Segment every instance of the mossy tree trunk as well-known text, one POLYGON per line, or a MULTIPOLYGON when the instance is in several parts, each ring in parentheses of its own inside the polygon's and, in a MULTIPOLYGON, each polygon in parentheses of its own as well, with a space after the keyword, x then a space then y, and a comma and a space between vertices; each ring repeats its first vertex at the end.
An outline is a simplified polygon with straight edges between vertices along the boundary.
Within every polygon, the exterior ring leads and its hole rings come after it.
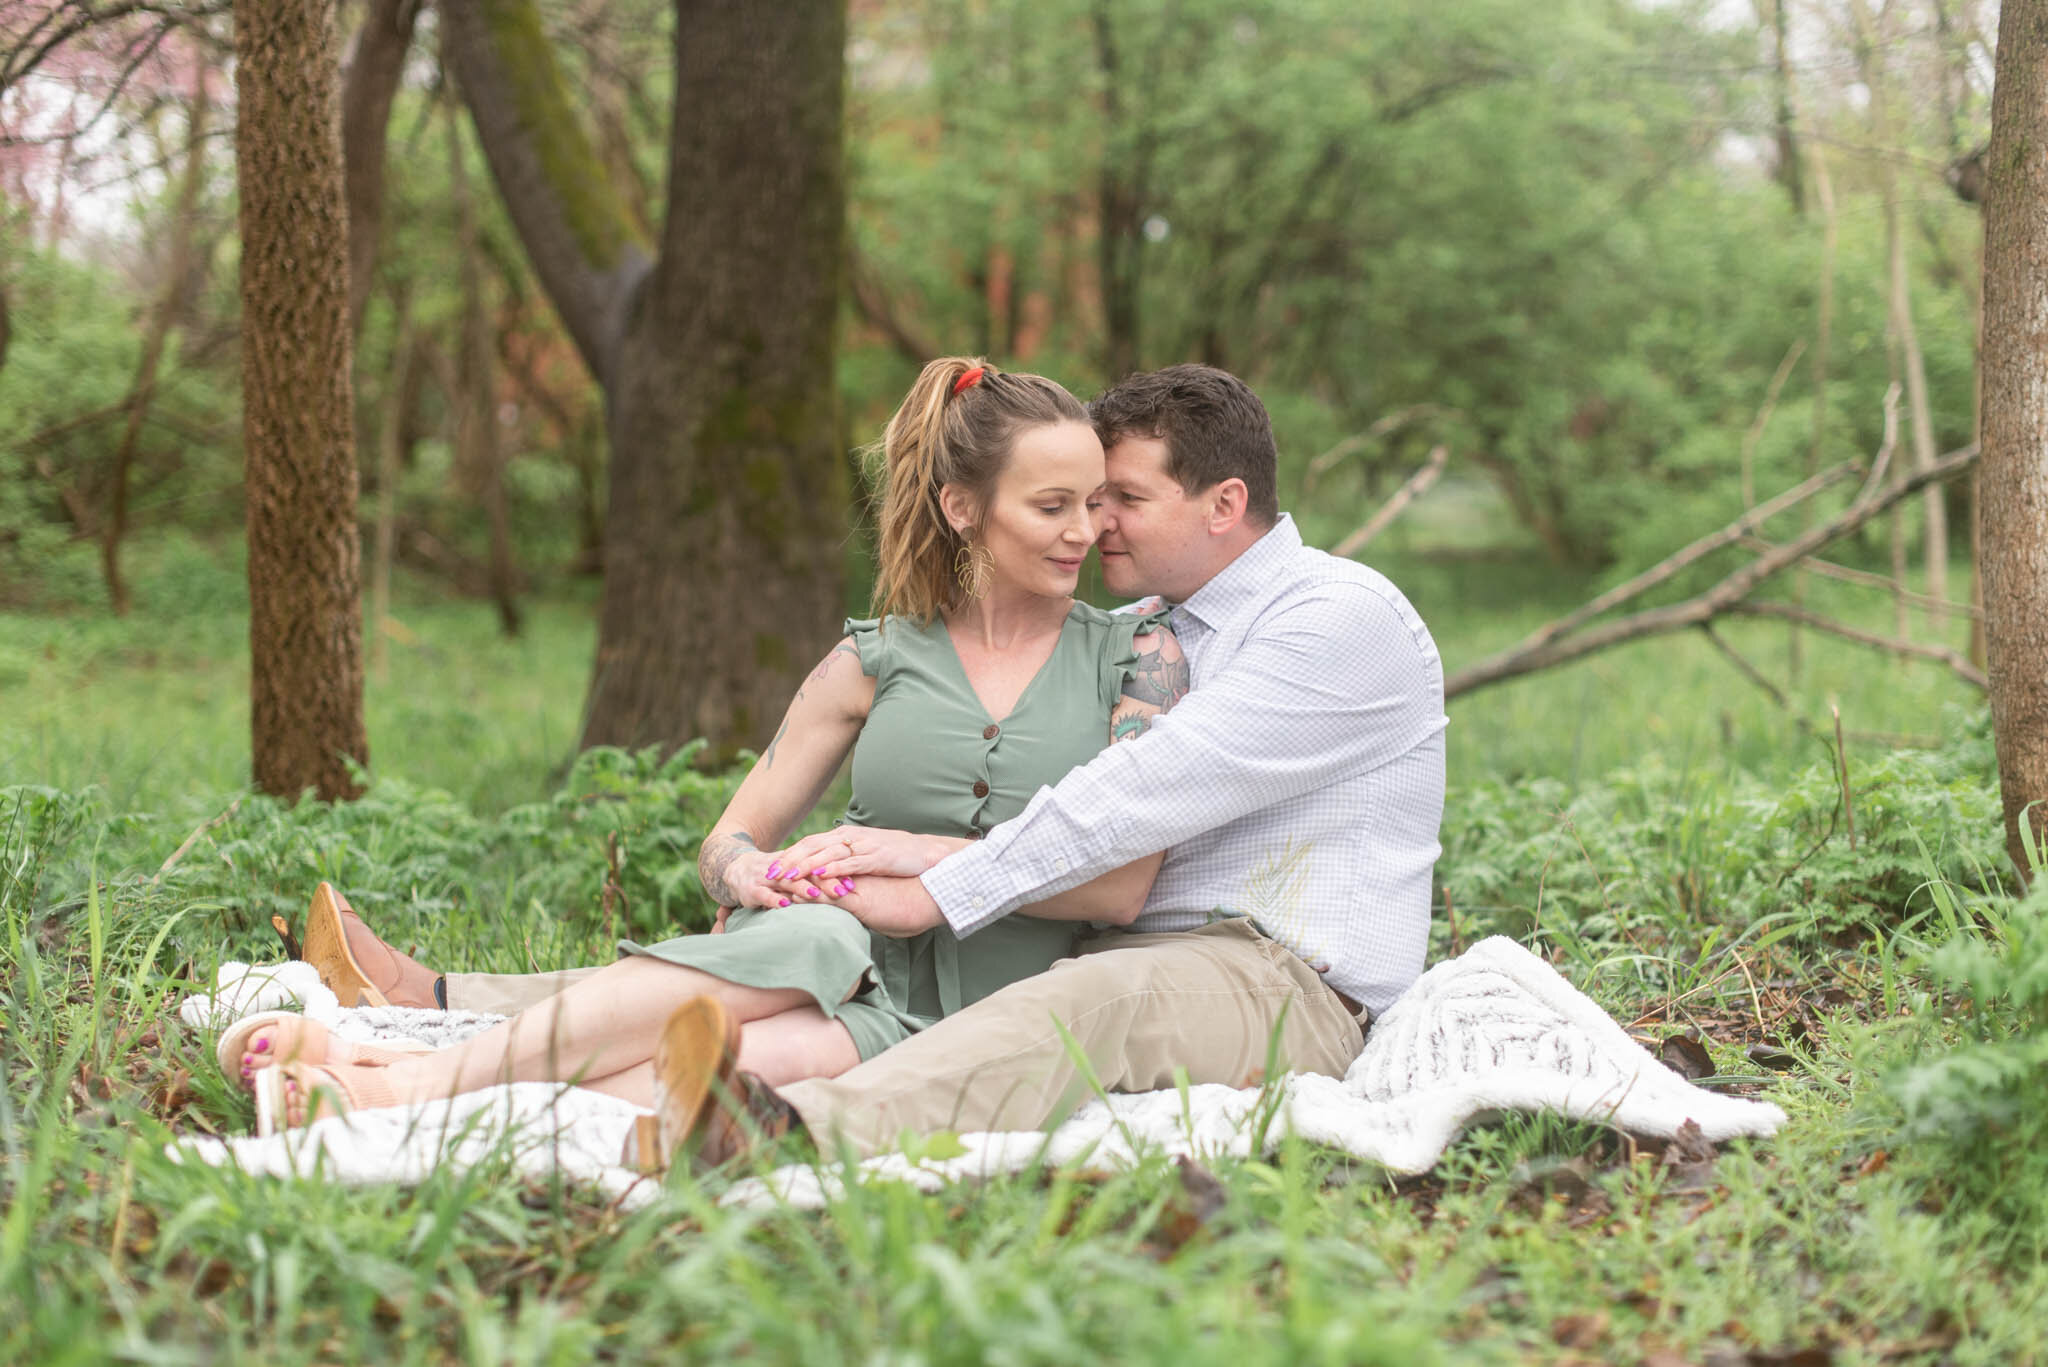
POLYGON ((511 219, 562 322, 606 394, 611 457, 600 634, 582 743, 675 748, 696 735, 710 739, 714 758, 764 743, 810 659, 830 645, 841 604, 846 488, 835 415, 834 362, 844 234, 843 99, 844 0, 797 0, 769 7, 678 0, 667 203, 657 255, 651 261, 564 89, 530 0, 448 0, 447 49, 511 219))
POLYGON ((2048 830, 2048 0, 2005 0, 2000 17, 1985 201, 1985 276, 1983 342, 1983 452, 1979 486, 1987 671, 2009 851, 2023 875, 2030 869, 2019 827, 2025 810, 2038 842, 2048 830))
POLYGON ((348 253, 332 6, 321 0, 238 0, 234 6, 244 425, 251 630, 252 751, 255 783, 267 792, 293 798, 309 786, 322 800, 350 797, 357 791, 346 762, 369 760, 364 722, 357 486, 351 405, 348 253))

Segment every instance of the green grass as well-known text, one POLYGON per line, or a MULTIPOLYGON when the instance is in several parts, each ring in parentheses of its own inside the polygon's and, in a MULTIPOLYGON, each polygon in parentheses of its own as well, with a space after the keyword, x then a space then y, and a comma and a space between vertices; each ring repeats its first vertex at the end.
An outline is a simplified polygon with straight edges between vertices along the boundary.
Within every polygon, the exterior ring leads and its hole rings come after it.
MULTIPOLYGON (((1206 1201, 1163 1162, 1129 1174, 1035 1173, 934 1196, 862 1187, 821 1213, 724 1211, 688 1182, 642 1212, 488 1169, 401 1190, 280 1182, 169 1162, 171 1135, 246 1130, 252 1115, 171 1008, 223 955, 273 955, 267 915, 297 908, 314 878, 331 875, 430 956, 505 968, 602 954, 603 835, 631 831, 630 917, 685 922, 698 912, 683 846, 722 799, 721 781, 618 756, 567 770, 594 631, 588 602, 534 603, 521 641, 499 640, 488 606, 402 597, 390 679, 369 688, 374 787, 351 809, 289 808, 246 794, 246 647, 232 561, 180 545, 141 552, 137 616, 0 615, 0 789, 0 878, 0 1361, 531 1362, 639 1360, 1373 1362, 1775 1361, 1741 1356, 1826 1348, 1837 1363, 2038 1361, 2042 1174, 1993 1120, 1963 1149, 1895 1102, 1887 1079, 1942 1052, 2002 1007, 1960 1008, 1922 956, 2002 925, 1989 750, 1968 692, 1942 673, 1811 640, 1797 710, 1819 721, 1833 695, 1853 729, 1942 738, 1929 752, 1852 743, 1858 846, 1838 822, 1831 755, 1697 640, 1652 643, 1454 703, 1444 872, 1461 942, 1502 930, 1544 950, 1603 1006, 1648 1035, 1697 1028, 1730 1087, 1777 1100, 1792 1122, 1773 1142, 1728 1146, 1707 1173, 1689 1172, 1600 1129, 1525 1118, 1473 1131, 1428 1179, 1402 1182, 1338 1154, 1292 1146, 1269 1162, 1218 1162, 1206 1201), (1774 1072, 1744 1054, 1767 1036, 1796 1061, 1774 1072), (164 859, 240 799, 167 873, 164 859)), ((1579 600, 1586 585, 1542 582, 1525 564, 1434 558, 1412 547, 1386 566, 1430 620, 1452 669, 1579 600)), ((1739 623, 1728 636, 1766 668, 1783 655, 1783 629, 1739 623)), ((1881 626, 1889 610, 1828 585, 1822 609, 1881 626)))

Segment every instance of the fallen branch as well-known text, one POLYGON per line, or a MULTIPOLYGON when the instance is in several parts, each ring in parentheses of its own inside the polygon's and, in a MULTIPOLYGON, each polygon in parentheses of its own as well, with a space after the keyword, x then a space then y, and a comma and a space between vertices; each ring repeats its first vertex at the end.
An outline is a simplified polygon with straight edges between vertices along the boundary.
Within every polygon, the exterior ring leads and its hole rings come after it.
POLYGON ((1698 628, 1706 639, 1752 683, 1767 694, 1778 708, 1788 712, 1792 711, 1790 700, 1775 684, 1713 629, 1711 622, 1702 622, 1698 628))
POLYGON ((182 859, 206 833, 233 818, 243 800, 237 796, 224 810, 194 829, 163 863, 150 881, 152 885, 159 883, 166 874, 179 863, 182 859))
MULTIPOLYGON (((1957 452, 1879 492, 1866 481, 1865 493, 1837 516, 1780 545, 1694 597, 1669 606, 1645 610, 1560 640, 1594 614, 1677 572, 1676 560, 1691 563, 1709 550, 1745 535, 1750 515, 1618 589, 1532 635, 1526 641, 1458 671, 1445 682, 1447 699, 1574 660, 1616 645, 1697 626, 1731 610, 1765 582, 1829 544, 1853 532, 1907 496, 1971 468, 1979 457, 1974 445, 1957 452)), ((1783 506, 1796 490, 1754 510, 1758 514, 1783 506)))
POLYGON ((1334 547, 1331 553, 1342 559, 1354 555, 1396 519, 1407 507, 1424 494, 1441 478, 1448 461, 1448 448, 1440 444, 1431 451, 1427 460, 1364 524, 1347 536, 1334 547))
POLYGON ((1749 510, 1723 528, 1688 545, 1656 565, 1531 634, 1510 650, 1534 649, 1555 640, 1608 611, 1665 582, 1708 555, 1749 536, 1763 521, 1808 499, 1855 473, 1860 468, 1856 462, 1845 462, 1807 480, 1763 504, 1749 510))
POLYGON ((1905 657, 1918 658, 1944 664, 1966 681, 1981 689, 1988 687, 1988 677, 1958 652, 1944 646, 1930 645, 1904 639, 1877 635, 1789 604, 1745 601, 1732 604, 1726 611, 1743 615, 1771 617, 1795 622, 1821 632, 1905 657))
MULTIPOLYGON (((1975 620, 1981 620, 1981 610, 1971 604, 1937 598, 1903 588, 1892 578, 1813 557, 1808 559, 1800 568, 1823 577, 1882 590, 1912 606, 1931 612, 1951 613, 1975 620)), ((1774 549, 1774 544, 1759 537, 1751 536, 1744 539, 1744 546, 1759 553, 1774 549)))
POLYGON ((1431 417, 1461 416, 1460 410, 1424 403, 1409 406, 1382 416, 1361 432, 1345 438, 1311 460, 1305 470, 1304 493, 1311 491, 1319 479, 1344 460, 1376 443, 1409 424, 1431 417))

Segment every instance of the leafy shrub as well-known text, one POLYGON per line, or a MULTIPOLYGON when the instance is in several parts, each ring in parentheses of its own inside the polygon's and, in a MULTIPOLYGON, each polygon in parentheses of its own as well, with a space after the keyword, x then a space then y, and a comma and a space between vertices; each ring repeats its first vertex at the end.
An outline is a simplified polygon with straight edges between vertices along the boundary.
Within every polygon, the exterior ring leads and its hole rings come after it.
POLYGON ((2038 1251, 2048 1230, 2048 1162, 2039 1140, 2048 1127, 2048 878, 2037 878, 2031 892, 2020 898, 1943 899, 1951 934, 1929 954, 1926 967, 1937 992, 1921 1009, 1915 1059, 1890 1077, 1886 1091, 1902 1110, 1901 1147, 1962 1199, 1997 1216, 2023 1245, 2038 1251), (1955 1047, 1925 1056, 1953 1036, 1955 1047))
MULTIPOLYGON (((595 749, 582 754, 554 796, 482 818, 447 793, 379 777, 355 803, 285 802, 246 793, 166 871, 172 827, 153 817, 101 817, 89 800, 25 789, 0 790, 0 823, 10 803, 30 813, 44 845, 66 843, 48 833, 64 822, 72 836, 97 817, 106 847, 96 865, 129 871, 108 886, 108 896, 140 932, 182 913, 181 940, 211 939, 238 955, 274 959, 279 948, 270 928, 272 915, 297 928, 315 882, 330 880, 393 941, 426 946, 465 968, 555 966, 609 953, 608 938, 654 939, 708 928, 714 907, 703 893, 694 864, 702 839, 729 799, 744 770, 713 774, 695 768, 696 743, 662 761, 656 750, 595 749), (611 874, 607 840, 616 842, 619 875, 608 922, 603 894, 611 874)), ((81 884, 91 870, 75 868, 81 884)))
POLYGON ((1901 923, 1927 909, 1930 877, 1965 888, 1991 889, 2002 861, 1997 787, 1978 718, 1952 725, 1953 737, 1940 751, 1901 750, 1851 763, 1854 846, 1831 753, 1781 783, 1677 771, 1657 757, 1575 794, 1554 778, 1485 782, 1453 794, 1445 818, 1439 877, 1466 928, 1526 935, 1537 929, 1602 944, 1681 931, 1688 938, 1703 926, 1788 922, 1804 935, 1834 938, 1901 923))

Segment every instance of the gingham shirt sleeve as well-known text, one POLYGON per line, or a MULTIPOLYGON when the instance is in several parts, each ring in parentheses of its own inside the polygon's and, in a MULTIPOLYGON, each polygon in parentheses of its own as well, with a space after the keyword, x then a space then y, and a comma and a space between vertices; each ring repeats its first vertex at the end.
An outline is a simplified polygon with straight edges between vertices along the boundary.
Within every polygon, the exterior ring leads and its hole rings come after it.
POLYGON ((1231 656, 1137 740, 1111 746, 1051 788, 1040 789, 1022 813, 925 873, 921 879, 956 934, 965 936, 1014 910, 1248 814, 1396 758, 1435 732, 1442 702, 1423 651, 1395 608, 1366 587, 1337 581, 1275 606, 1231 656))

